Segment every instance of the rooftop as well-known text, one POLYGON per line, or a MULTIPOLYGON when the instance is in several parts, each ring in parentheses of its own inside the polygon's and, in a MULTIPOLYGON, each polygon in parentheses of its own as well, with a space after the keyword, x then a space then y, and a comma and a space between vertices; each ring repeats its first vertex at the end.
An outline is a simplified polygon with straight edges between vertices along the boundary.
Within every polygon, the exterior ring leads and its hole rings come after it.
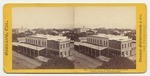
POLYGON ((100 34, 96 35, 90 35, 96 37, 100 37, 109 38, 107 39, 111 40, 124 41, 133 40, 128 37, 129 36, 116 35, 104 34, 100 34))
POLYGON ((48 35, 39 34, 35 35, 29 36, 32 37, 45 38, 48 40, 53 40, 62 42, 63 41, 67 41, 71 39, 69 39, 65 36, 58 36, 48 35))
POLYGON ((28 44, 24 43, 17 42, 13 42, 12 45, 18 46, 22 46, 28 48, 39 51, 45 49, 45 47, 40 47, 28 44))
POLYGON ((73 43, 76 45, 81 45, 87 47, 89 47, 93 49, 100 50, 106 49, 108 47, 104 47, 100 46, 87 43, 77 42, 73 43))

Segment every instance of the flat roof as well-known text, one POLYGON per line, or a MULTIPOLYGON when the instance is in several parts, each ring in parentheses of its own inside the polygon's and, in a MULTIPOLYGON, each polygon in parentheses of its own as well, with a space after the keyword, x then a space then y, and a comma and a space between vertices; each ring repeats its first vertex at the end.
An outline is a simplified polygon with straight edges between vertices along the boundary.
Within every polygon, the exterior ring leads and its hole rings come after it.
POLYGON ((80 45, 94 49, 98 50, 102 50, 107 48, 108 47, 104 47, 100 46, 87 43, 77 42, 75 42, 75 45, 80 45))
POLYGON ((22 46, 28 48, 39 51, 45 49, 45 47, 41 47, 28 44, 24 43, 17 42, 13 42, 12 45, 18 46, 22 46))
POLYGON ((110 40, 123 41, 133 40, 131 39, 127 36, 117 35, 104 34, 99 34, 97 35, 91 35, 89 36, 96 37, 101 37, 108 38, 110 40))
POLYGON ((81 42, 74 42, 74 45, 80 45, 81 42))
POLYGON ((48 40, 53 40, 62 42, 63 41, 67 41, 71 39, 69 39, 65 36, 58 36, 48 35, 38 34, 36 35, 28 36, 31 37, 44 38, 46 38, 48 40))

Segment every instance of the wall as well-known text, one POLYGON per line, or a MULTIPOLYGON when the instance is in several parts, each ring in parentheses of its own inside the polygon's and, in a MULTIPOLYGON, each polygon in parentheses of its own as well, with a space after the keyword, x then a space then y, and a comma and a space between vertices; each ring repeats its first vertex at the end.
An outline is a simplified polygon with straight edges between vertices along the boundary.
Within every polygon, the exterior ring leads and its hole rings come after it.
POLYGON ((60 50, 60 52, 59 56, 62 57, 67 57, 71 55, 71 50, 70 41, 62 41, 64 42, 60 42, 59 46, 60 50))
POLYGON ((26 37, 26 43, 34 45, 46 47, 47 45, 47 39, 45 38, 32 37, 26 37))
POLYGON ((87 43, 89 43, 102 46, 108 47, 109 46, 108 42, 108 38, 100 37, 96 37, 88 36, 87 39, 87 43))
POLYGON ((124 57, 129 57, 130 56, 130 52, 132 48, 131 40, 127 41, 121 42, 122 47, 121 45, 122 48, 121 49, 121 56, 124 57))

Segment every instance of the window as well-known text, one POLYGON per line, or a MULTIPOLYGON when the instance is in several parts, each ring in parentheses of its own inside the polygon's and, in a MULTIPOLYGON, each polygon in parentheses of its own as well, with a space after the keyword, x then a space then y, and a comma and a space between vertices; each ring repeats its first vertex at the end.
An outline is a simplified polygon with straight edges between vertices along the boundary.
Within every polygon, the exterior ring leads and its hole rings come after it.
POLYGON ((32 43, 34 44, 34 38, 32 43))
POLYGON ((128 42, 128 47, 130 47, 130 44, 128 42))
POLYGON ((36 44, 38 44, 38 41, 36 39, 36 44))
POLYGON ((59 45, 60 49, 62 49, 61 44, 59 45))
POLYGON ((65 44, 63 44, 63 48, 65 48, 65 44))
POLYGON ((33 40, 34 45, 35 44, 35 40, 33 40))
POLYGON ((107 40, 106 42, 106 47, 107 45, 107 40))
POLYGON ((31 39, 29 39, 29 43, 31 43, 31 39))
POLYGON ((94 43, 94 39, 92 39, 92 43, 94 43))
POLYGON ((44 42, 42 40, 42 46, 44 46, 44 42))
POLYGON ((100 43, 99 40, 97 41, 99 46, 100 43))
POLYGON ((63 55, 66 55, 66 51, 64 52, 65 54, 63 55))
POLYGON ((122 56, 124 57, 124 52, 122 52, 122 56))
POLYGON ((124 46, 122 43, 122 48, 123 50, 124 46))
POLYGON ((70 47, 70 43, 68 43, 68 47, 70 47))
POLYGON ((69 43, 67 43, 67 47, 69 47, 69 43))
POLYGON ((105 46, 105 42, 104 40, 104 44, 105 46))
POLYGON ((62 52, 60 52, 60 57, 62 57, 62 52))
POLYGON ((33 39, 31 39, 31 43, 33 43, 33 39))
POLYGON ((90 37, 90 42, 92 42, 92 39, 90 37))
POLYGON ((69 43, 67 43, 67 47, 69 47, 69 43))
POLYGON ((125 47, 126 49, 126 45, 125 43, 125 47))
POLYGON ((93 39, 92 43, 94 43, 95 42, 93 38, 92 41, 93 39))
POLYGON ((130 55, 132 56, 132 51, 130 51, 130 55))
POLYGON ((100 39, 100 44, 102 44, 102 41, 100 39))
POLYGON ((69 57, 71 55, 70 52, 71 51, 68 51, 69 57))
POLYGON ((99 44, 99 40, 97 38, 97 44, 99 44))
POLYGON ((126 55, 128 55, 128 51, 126 51, 126 55))
POLYGON ((45 47, 46 45, 46 40, 45 42, 45 47))
POLYGON ((94 39, 91 40, 93 40, 92 43, 94 43, 94 39))
POLYGON ((61 44, 61 48, 63 48, 63 44, 61 44))
POLYGON ((89 42, 89 38, 87 38, 88 43, 89 42))
POLYGON ((40 41, 38 41, 38 45, 40 45, 40 41))

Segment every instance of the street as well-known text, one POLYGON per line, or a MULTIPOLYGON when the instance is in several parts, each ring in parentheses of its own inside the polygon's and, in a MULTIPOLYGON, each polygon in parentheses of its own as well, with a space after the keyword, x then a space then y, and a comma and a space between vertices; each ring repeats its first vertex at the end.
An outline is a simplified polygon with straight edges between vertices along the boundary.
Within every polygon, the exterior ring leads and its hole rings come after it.
POLYGON ((13 55, 12 54, 13 58, 12 56, 13 61, 12 59, 13 64, 12 67, 14 69, 32 69, 36 68, 36 67, 41 65, 41 61, 40 63, 38 60, 30 58, 21 54, 16 52, 17 51, 12 51, 13 55))
POLYGON ((93 58, 89 56, 83 54, 76 51, 74 51, 74 60, 75 58, 74 66, 75 64, 75 69, 86 69, 95 68, 102 65, 102 62, 99 60, 95 58, 93 58))

